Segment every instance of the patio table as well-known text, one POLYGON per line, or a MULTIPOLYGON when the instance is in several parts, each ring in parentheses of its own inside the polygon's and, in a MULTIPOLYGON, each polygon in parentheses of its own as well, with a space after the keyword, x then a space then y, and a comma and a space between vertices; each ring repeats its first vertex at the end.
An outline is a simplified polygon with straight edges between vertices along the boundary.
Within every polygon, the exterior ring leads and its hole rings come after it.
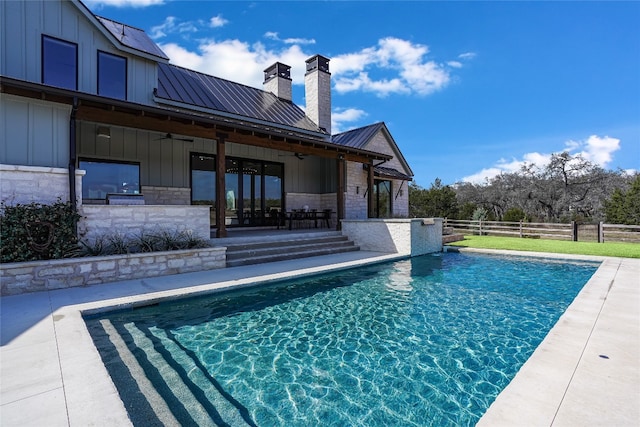
POLYGON ((323 220, 327 227, 330 228, 330 222, 332 211, 328 210, 319 211, 315 210, 305 211, 294 210, 292 211, 285 212, 285 219, 289 224, 289 230, 292 230, 293 222, 296 221, 299 223, 305 221, 314 221, 314 227, 318 229, 318 221, 322 222, 323 220))

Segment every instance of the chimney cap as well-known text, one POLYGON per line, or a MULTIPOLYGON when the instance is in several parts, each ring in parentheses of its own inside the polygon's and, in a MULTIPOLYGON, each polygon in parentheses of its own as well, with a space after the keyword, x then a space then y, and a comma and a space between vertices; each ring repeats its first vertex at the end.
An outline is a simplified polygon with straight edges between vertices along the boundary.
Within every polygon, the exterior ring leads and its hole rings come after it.
POLYGON ((278 61, 264 70, 264 81, 265 83, 270 80, 276 77, 281 77, 286 79, 291 80, 290 71, 291 67, 285 64, 279 62, 278 61))
POLYGON ((330 74, 329 69, 329 63, 330 59, 318 54, 306 60, 306 74, 310 73, 316 70, 322 71, 330 74))

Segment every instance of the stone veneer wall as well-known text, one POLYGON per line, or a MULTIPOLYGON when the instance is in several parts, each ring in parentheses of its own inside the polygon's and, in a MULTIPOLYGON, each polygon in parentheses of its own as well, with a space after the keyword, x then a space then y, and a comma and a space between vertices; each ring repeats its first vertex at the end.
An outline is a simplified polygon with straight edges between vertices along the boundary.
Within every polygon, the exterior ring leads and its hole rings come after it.
POLYGON ((125 236, 132 236, 139 235, 141 231, 174 230, 191 230, 194 235, 206 240, 210 240, 210 211, 209 206, 190 205, 107 205, 84 205, 78 210, 83 217, 78 227, 82 237, 89 240, 102 235, 109 235, 117 232, 125 236))
POLYGON ((411 256, 416 256, 442 251, 442 219, 437 217, 432 219, 384 219, 342 220, 342 234, 348 236, 361 250, 383 252, 411 256))
POLYGON ((213 247, 209 248, 177 251, 65 259, 2 264, 0 272, 1 296, 90 285, 110 282, 216 269, 226 267, 226 247, 213 247))
POLYGON ((350 219, 365 219, 368 217, 367 204, 367 171, 363 169, 362 163, 354 162, 347 162, 346 173, 345 202, 345 218, 350 219))
POLYGON ((408 181, 397 180, 393 180, 392 186, 393 194, 393 216, 396 217, 407 218, 409 215, 409 191, 408 186, 410 182, 408 181), (401 190, 402 194, 399 194, 399 190, 401 190))
POLYGON ((170 187, 142 186, 141 192, 144 196, 145 204, 152 205, 191 205, 191 193, 190 188, 170 187))
MULTIPOLYGON (((58 198, 65 202, 69 200, 69 173, 67 169, 61 168, 10 165, 0 164, 0 199, 9 205, 34 203, 51 204, 57 202, 58 198)), ((80 206, 82 202, 82 178, 86 172, 82 170, 76 170, 76 181, 77 201, 80 206)))

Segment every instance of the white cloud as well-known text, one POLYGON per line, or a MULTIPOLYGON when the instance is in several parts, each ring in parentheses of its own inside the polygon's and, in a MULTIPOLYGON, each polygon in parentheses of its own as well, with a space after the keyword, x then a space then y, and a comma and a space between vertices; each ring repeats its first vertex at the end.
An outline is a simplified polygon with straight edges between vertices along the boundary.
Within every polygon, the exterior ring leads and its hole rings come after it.
MULTIPOLYGON (((410 94, 427 95, 443 88, 449 83, 451 67, 426 60, 425 56, 429 51, 427 46, 396 38, 389 37, 378 41, 377 45, 331 58, 330 68, 335 91, 341 94, 355 91, 370 92, 382 97, 394 94, 410 94)), ((160 46, 170 58, 172 63, 256 87, 261 87, 263 79, 263 69, 276 62, 281 62, 291 66, 293 84, 304 85, 305 61, 314 54, 304 51, 304 44, 311 43, 313 39, 281 39, 277 32, 265 32, 264 38, 283 42, 288 45, 277 48, 268 48, 263 44, 258 42, 253 44, 235 39, 219 40, 211 39, 201 41, 197 49, 189 50, 171 42, 160 46)), ((160 26, 152 28, 152 37, 161 37, 171 31, 175 32, 181 23, 170 17, 160 26)))
POLYGON ((211 40, 203 41, 199 46, 196 52, 188 50, 174 43, 160 45, 161 49, 170 57, 171 63, 212 75, 255 87, 262 87, 264 77, 263 70, 268 66, 278 61, 287 64, 292 64, 292 78, 295 83, 304 84, 305 61, 310 55, 305 53, 296 45, 289 46, 279 51, 268 50, 260 43, 251 44, 235 39, 221 41, 211 40))
POLYGON ((335 76, 335 87, 337 91, 343 93, 356 90, 372 92, 380 96, 386 96, 393 93, 428 95, 445 87, 450 82, 450 74, 444 66, 433 61, 426 61, 425 57, 429 51, 428 46, 392 37, 388 37, 379 40, 377 46, 364 48, 358 52, 339 55, 332 59, 331 68, 335 76), (382 75, 386 76, 372 79, 371 75, 382 75))
POLYGON ((462 63, 458 61, 450 61, 446 63, 451 67, 456 68, 460 68, 462 67, 462 63))
POLYGON ((172 16, 168 16, 162 24, 152 27, 149 35, 152 39, 156 39, 165 37, 169 34, 174 33, 194 33, 198 31, 198 27, 193 22, 189 21, 183 22, 179 22, 176 18, 172 16))
MULTIPOLYGON (((620 149, 620 140, 606 136, 602 137, 596 135, 592 135, 583 141, 570 140, 565 142, 564 150, 573 156, 580 156, 589 161, 606 169, 613 159, 613 153, 620 149)), ((524 154, 520 160, 514 159, 508 161, 504 159, 500 159, 496 164, 489 168, 485 168, 474 174, 462 178, 462 181, 480 184, 495 177, 502 173, 510 173, 519 171, 523 165, 533 165, 538 168, 544 168, 549 162, 551 158, 551 154, 533 152, 524 154)))
POLYGON ((471 52, 468 52, 458 55, 459 60, 460 59, 467 60, 475 58, 476 54, 476 53, 471 52))
POLYGON ((100 9, 103 7, 109 6, 121 8, 129 7, 138 8, 151 6, 156 5, 160 5, 164 3, 164 0, 85 0, 84 3, 92 10, 96 9, 100 9))
POLYGON ((211 17, 209 23, 210 27, 215 28, 223 27, 225 25, 229 22, 227 19, 223 18, 221 14, 218 15, 213 17, 211 17))
POLYGON ((332 133, 335 134, 343 132, 350 129, 349 127, 343 129, 343 127, 346 123, 355 122, 366 116, 368 114, 364 111, 356 108, 349 108, 345 109, 335 109, 332 113, 332 133))
POLYGON ((279 33, 270 31, 264 34, 264 37, 275 41, 279 41, 288 44, 313 44, 317 43, 315 39, 297 38, 288 38, 282 39, 279 37, 279 33))
POLYGON ((620 149, 620 140, 616 138, 612 138, 607 136, 601 137, 595 135, 591 135, 584 142, 568 141, 567 144, 567 148, 571 147, 571 151, 581 150, 571 154, 579 154, 585 159, 602 167, 607 167, 611 162, 613 158, 612 154, 616 151, 620 149))

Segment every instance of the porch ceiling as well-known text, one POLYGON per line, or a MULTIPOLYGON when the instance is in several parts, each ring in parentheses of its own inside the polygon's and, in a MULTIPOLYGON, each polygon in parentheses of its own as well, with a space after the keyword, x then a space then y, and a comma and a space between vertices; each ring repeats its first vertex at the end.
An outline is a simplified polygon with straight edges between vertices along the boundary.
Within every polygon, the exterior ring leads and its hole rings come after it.
POLYGON ((127 127, 163 133, 172 133, 215 140, 218 133, 226 133, 226 142, 231 142, 329 158, 337 158, 341 156, 347 160, 369 164, 376 160, 390 160, 392 156, 360 149, 338 145, 327 142, 324 135, 279 128, 277 125, 271 126, 197 112, 188 112, 110 99, 94 95, 77 92, 0 76, 0 92, 72 105, 75 99, 78 107, 76 116, 77 120, 85 120, 110 125, 127 127))

